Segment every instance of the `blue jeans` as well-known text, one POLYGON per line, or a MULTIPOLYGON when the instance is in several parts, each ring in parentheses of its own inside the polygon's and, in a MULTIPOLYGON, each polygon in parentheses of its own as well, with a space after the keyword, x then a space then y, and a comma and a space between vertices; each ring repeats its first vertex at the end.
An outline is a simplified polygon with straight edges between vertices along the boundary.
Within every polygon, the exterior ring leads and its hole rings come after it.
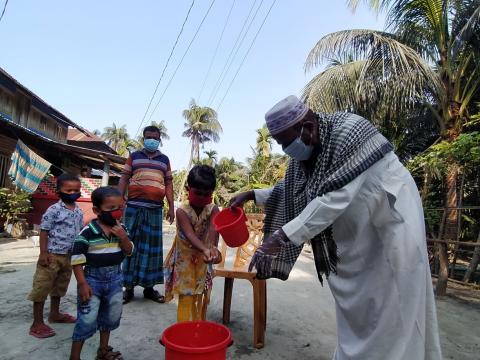
POLYGON ((73 341, 83 341, 94 335, 97 329, 101 331, 110 331, 119 327, 122 311, 122 304, 123 300, 122 291, 123 278, 120 265, 95 268, 85 267, 84 271, 86 280, 92 290, 93 294, 88 302, 83 303, 78 294, 77 299, 77 319, 72 338, 73 341))

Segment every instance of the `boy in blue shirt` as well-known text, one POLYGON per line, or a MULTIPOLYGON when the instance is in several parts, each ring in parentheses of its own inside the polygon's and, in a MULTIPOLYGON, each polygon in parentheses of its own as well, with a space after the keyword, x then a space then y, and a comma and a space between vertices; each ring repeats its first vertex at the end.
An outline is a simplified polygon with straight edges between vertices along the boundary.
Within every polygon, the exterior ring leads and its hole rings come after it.
POLYGON ((75 318, 69 314, 59 313, 60 299, 65 295, 70 281, 72 270, 70 262, 70 256, 74 241, 83 226, 83 213, 75 202, 80 196, 81 183, 78 177, 68 174, 62 174, 57 179, 57 193, 60 198, 58 202, 48 208, 42 218, 40 236, 40 253, 35 274, 33 280, 32 290, 28 298, 33 302, 33 312, 34 318, 29 334, 38 338, 47 338, 55 335, 55 331, 49 326, 44 323, 43 314, 45 300, 50 295, 51 307, 48 319, 50 323, 75 323, 75 318))

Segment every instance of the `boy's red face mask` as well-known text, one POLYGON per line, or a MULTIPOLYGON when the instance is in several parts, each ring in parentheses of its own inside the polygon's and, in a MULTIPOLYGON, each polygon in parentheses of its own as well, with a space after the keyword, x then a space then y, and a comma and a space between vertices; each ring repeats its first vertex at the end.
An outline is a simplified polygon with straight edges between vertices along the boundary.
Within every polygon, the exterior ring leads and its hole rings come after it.
POLYGON ((199 208, 204 207, 212 202, 213 199, 211 191, 207 193, 203 194, 199 194, 199 191, 195 189, 189 188, 188 191, 188 199, 191 206, 197 207, 199 208))

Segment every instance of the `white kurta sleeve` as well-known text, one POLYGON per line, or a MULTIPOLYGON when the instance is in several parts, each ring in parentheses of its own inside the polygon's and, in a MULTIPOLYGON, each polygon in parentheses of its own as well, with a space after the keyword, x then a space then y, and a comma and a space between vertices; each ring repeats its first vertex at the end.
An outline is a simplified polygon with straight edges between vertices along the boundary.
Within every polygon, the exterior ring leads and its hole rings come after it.
POLYGON ((300 245, 316 236, 333 223, 345 210, 357 194, 365 180, 368 170, 358 176, 352 181, 338 190, 327 193, 312 200, 298 216, 283 226, 282 228, 289 240, 298 245, 300 245))
POLYGON ((259 206, 265 205, 265 204, 267 200, 271 194, 273 190, 273 186, 272 188, 259 189, 255 189, 254 191, 255 197, 255 204, 259 206))

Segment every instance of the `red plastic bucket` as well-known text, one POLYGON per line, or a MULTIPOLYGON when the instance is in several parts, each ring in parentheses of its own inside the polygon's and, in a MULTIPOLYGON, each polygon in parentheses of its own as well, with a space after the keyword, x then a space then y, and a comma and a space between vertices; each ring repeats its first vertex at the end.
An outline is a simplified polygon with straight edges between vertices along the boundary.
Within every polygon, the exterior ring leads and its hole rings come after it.
POLYGON ((214 217, 213 221, 216 231, 218 231, 228 246, 233 247, 238 247, 244 244, 249 239, 249 232, 246 223, 247 219, 242 208, 225 208, 214 217))
POLYGON ((195 321, 193 322, 183 322, 175 324, 169 327, 164 331, 160 342, 165 348, 165 360, 226 360, 227 348, 233 344, 233 342, 230 330, 221 324, 205 321, 195 321))

